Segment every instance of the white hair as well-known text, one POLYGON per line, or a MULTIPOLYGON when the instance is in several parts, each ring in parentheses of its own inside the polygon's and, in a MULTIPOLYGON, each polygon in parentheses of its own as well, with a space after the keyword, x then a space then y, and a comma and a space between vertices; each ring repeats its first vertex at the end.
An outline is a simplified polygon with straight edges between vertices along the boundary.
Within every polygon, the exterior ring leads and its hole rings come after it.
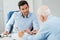
POLYGON ((45 15, 46 16, 51 15, 51 12, 49 8, 47 7, 49 6, 44 5, 40 7, 37 12, 39 13, 36 13, 40 16, 41 15, 45 15))

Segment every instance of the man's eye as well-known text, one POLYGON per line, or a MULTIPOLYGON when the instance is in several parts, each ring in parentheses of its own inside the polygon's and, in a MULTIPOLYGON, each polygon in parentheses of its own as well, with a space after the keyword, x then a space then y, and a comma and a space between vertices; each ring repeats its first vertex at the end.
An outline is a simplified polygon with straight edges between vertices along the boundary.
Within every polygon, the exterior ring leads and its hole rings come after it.
POLYGON ((24 8, 27 9, 27 8, 28 7, 24 8))
POLYGON ((23 8, 22 10, 24 10, 23 8))

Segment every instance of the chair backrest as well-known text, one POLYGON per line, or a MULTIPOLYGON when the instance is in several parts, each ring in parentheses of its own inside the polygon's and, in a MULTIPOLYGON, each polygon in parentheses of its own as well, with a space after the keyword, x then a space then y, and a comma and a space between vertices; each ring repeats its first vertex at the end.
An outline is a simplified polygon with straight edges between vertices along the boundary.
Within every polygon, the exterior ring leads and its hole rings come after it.
POLYGON ((11 12, 7 13, 6 22, 7 23, 11 17, 14 12, 19 12, 17 11, 9 11, 11 12))
MULTIPOLYGON (((13 14, 15 12, 19 12, 17 11, 11 11, 7 14, 6 19, 6 25, 13 14)), ((12 24, 9 32, 10 33, 11 33, 13 29, 13 25, 12 24)))

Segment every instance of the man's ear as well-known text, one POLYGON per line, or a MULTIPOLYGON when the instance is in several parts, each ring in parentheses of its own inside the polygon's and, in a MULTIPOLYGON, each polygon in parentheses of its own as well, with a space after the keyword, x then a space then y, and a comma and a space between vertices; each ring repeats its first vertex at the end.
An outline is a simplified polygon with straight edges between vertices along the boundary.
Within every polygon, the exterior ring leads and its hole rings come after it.
POLYGON ((41 16, 41 21, 44 22, 44 16, 41 16))
POLYGON ((29 9, 29 4, 28 7, 29 9))
POLYGON ((20 7, 19 10, 20 11, 21 11, 20 7))
POLYGON ((20 11, 20 6, 19 9, 20 11))
POLYGON ((41 16, 43 20, 44 20, 44 16, 41 16))

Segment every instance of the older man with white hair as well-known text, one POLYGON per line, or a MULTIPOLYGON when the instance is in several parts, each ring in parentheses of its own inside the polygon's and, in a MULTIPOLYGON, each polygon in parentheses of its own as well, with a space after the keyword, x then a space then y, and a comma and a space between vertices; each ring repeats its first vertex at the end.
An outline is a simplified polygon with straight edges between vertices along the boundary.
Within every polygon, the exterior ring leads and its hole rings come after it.
POLYGON ((32 35, 28 37, 26 35, 26 40, 60 40, 60 18, 57 17, 52 15, 50 10, 47 5, 43 5, 38 9, 38 13, 37 13, 39 20, 44 24, 41 25, 39 30, 37 34, 36 35, 32 35))
POLYGON ((34 40, 60 40, 60 18, 59 18, 55 16, 51 15, 51 12, 47 5, 45 5, 41 6, 38 10, 38 16, 39 20, 41 20, 43 24, 42 23, 42 27, 41 25, 40 28, 39 32, 35 35, 34 40))

